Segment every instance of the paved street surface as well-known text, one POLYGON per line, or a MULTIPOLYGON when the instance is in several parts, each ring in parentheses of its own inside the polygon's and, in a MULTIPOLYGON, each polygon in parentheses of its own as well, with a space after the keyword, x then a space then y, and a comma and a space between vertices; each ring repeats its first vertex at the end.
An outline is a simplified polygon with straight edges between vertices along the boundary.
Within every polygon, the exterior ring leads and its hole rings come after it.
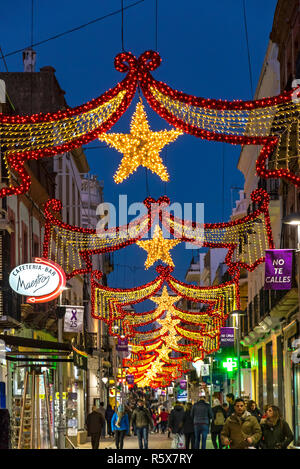
MULTIPOLYGON (((160 434, 154 433, 156 434, 149 434, 149 449, 171 449, 172 439, 167 437, 167 434, 160 434)), ((124 442, 124 449, 138 449, 138 441, 137 437, 133 436, 126 436, 124 442)), ((114 441, 111 437, 105 438, 105 440, 102 436, 100 443, 100 449, 116 449, 114 441)), ((91 449, 91 443, 89 442, 80 446, 80 449, 91 449)), ((207 449, 212 449, 213 447, 211 441, 210 436, 208 436, 207 443, 207 449)))

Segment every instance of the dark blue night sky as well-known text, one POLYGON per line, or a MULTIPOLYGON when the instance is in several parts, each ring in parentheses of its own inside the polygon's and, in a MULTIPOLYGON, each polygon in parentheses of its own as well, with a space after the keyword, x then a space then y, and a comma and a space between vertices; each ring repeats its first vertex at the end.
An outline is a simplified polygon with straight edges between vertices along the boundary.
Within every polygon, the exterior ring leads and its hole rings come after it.
MULTIPOLYGON (((153 74, 156 79, 164 81, 172 87, 197 96, 226 99, 252 99, 251 92, 244 24, 242 0, 218 0, 214 1, 192 0, 184 2, 177 0, 158 0, 158 50, 162 58, 162 64, 153 74)), ((203 202, 205 206, 205 222, 222 222, 223 203, 222 186, 222 153, 225 148, 225 198, 224 207, 225 221, 231 214, 231 186, 243 187, 243 177, 236 167, 241 148, 219 143, 209 143, 185 134, 161 153, 167 165, 171 181, 165 185, 156 175, 149 173, 150 195, 156 198, 165 193, 175 202, 203 202)), ((56 69, 56 75, 61 87, 66 91, 66 100, 70 106, 76 106, 98 96, 121 80, 124 76, 114 69, 114 58, 121 50, 121 13, 73 33, 36 47, 37 55, 37 69, 50 64, 56 69)), ((121 0, 52 0, 48 2, 35 0, 33 38, 34 43, 120 9, 121 0)), ((122 184, 116 185, 112 178, 122 156, 112 148, 88 149, 86 153, 92 172, 104 181, 105 200, 117 205, 119 194, 127 194, 129 203, 143 200, 146 196, 145 168, 141 168, 122 184)), ((247 19, 254 88, 257 83, 267 47, 277 0, 246 0, 247 19)), ((31 0, 15 0, 11 2, 2 2, 0 21, 1 39, 0 43, 4 54, 31 45, 31 0)), ((155 49, 155 0, 146 0, 124 12, 124 48, 137 56, 148 49, 155 49)), ((114 256, 115 270, 109 277, 109 285, 120 288, 136 286, 153 279, 157 271, 152 267, 146 273, 143 268, 146 252, 133 245, 114 256)), ((174 248, 171 253, 176 266, 174 275, 183 281, 193 253, 182 245, 174 248)), ((137 98, 112 131, 128 132, 131 118, 135 108, 137 98)), ((169 129, 169 125, 145 105, 152 130, 169 129)), ((22 55, 19 53, 6 58, 9 71, 23 71, 22 55)), ((135 0, 124 0, 124 7, 132 4, 135 0)), ((4 72, 4 64, 0 60, 0 70, 4 72)), ((96 141, 89 146, 104 145, 96 141)))

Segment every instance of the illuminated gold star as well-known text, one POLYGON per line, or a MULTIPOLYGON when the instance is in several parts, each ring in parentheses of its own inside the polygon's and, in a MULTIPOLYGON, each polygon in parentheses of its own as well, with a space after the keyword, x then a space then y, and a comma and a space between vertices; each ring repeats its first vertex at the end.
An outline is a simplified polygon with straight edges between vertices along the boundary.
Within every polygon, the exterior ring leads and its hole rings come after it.
POLYGON ((164 285, 161 296, 157 297, 151 296, 150 299, 152 301, 159 305, 158 306, 157 310, 164 311, 171 311, 175 308, 173 308, 173 304, 183 298, 180 296, 169 296, 166 285, 165 287, 164 285))
POLYGON ((147 241, 137 241, 136 244, 148 252, 148 256, 145 263, 146 270, 152 265, 159 259, 170 266, 174 266, 174 264, 169 251, 171 249, 179 243, 180 243, 180 240, 173 240, 165 239, 159 226, 160 225, 156 225, 152 239, 147 241))
POLYGON ((139 166, 143 166, 155 173, 164 181, 169 181, 169 176, 167 170, 163 163, 159 153, 165 145, 176 140, 179 135, 184 133, 178 130, 152 132, 149 127, 145 110, 141 100, 137 106, 132 118, 130 129, 130 134, 115 133, 107 134, 101 134, 97 137, 100 141, 104 141, 124 155, 117 171, 114 176, 114 182, 120 183, 136 170, 139 166))

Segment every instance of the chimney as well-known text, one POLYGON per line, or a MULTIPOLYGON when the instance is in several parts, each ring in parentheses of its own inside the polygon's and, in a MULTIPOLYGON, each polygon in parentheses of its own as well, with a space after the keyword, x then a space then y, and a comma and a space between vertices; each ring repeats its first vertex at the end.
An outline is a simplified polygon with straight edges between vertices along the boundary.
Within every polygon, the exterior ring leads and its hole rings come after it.
POLYGON ((36 52, 30 47, 23 51, 23 56, 24 72, 34 72, 35 70, 36 56, 36 52))

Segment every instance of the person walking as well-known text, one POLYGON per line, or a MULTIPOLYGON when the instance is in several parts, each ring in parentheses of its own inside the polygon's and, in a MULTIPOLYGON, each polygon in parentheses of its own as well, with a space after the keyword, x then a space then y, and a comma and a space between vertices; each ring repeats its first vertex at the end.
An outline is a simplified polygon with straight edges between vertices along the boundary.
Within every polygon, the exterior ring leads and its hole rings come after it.
POLYGON ((105 420, 102 414, 98 411, 96 406, 92 406, 92 411, 87 417, 87 428, 88 436, 91 436, 92 449, 98 449, 99 447, 100 438, 103 426, 105 422, 105 420))
POLYGON ((99 411, 97 412, 100 412, 104 419, 104 424, 103 424, 101 436, 105 437, 106 433, 105 424, 106 423, 105 420, 105 416, 106 410, 104 406, 104 402, 102 402, 104 401, 100 402, 100 406, 97 410, 99 411))
POLYGON ((183 420, 183 426, 182 430, 185 438, 185 449, 194 449, 195 443, 194 439, 195 437, 194 432, 194 428, 193 419, 191 413, 192 407, 192 403, 188 402, 186 405, 183 420))
POLYGON ((115 439, 116 449, 123 449, 125 435, 129 433, 129 423, 128 414, 126 413, 123 405, 119 405, 117 412, 115 412, 112 418, 111 422, 111 426, 112 430, 115 434, 115 439))
POLYGON ((134 429, 135 428, 138 439, 139 445, 139 449, 148 449, 148 439, 149 427, 153 430, 153 421, 150 413, 148 409, 144 407, 143 401, 139 399, 137 403, 137 408, 133 410, 132 419, 131 423, 134 429))
POLYGON ((235 398, 233 394, 232 393, 228 393, 226 396, 226 400, 228 404, 228 406, 227 417, 228 417, 234 413, 234 406, 235 398))
POLYGON ((183 426, 184 414, 185 414, 183 406, 179 401, 176 401, 174 407, 169 416, 168 423, 168 430, 174 434, 174 439, 173 443, 175 446, 175 448, 180 448, 179 444, 183 445, 184 444, 183 439, 183 426))
POLYGON ((105 412, 105 417, 107 424, 107 431, 109 436, 113 436, 113 432, 111 426, 111 421, 114 414, 114 412, 110 404, 109 403, 105 412))
POLYGON ((212 413, 213 411, 213 417, 211 425, 211 437, 214 448, 215 449, 222 449, 221 434, 223 427, 227 417, 226 418, 226 413, 225 409, 221 406, 220 400, 216 398, 213 402, 212 413))
POLYGON ((164 434, 166 430, 168 422, 169 415, 168 412, 166 412, 165 408, 162 408, 161 413, 159 415, 159 421, 160 427, 162 434, 164 434))
POLYGON ((247 411, 252 415, 257 418, 258 422, 260 422, 262 418, 263 414, 262 413, 258 408, 256 402, 252 400, 250 400, 247 405, 247 411))
POLYGON ((287 449, 288 445, 292 442, 293 438, 293 434, 287 422, 281 417, 279 408, 273 405, 269 405, 266 414, 266 418, 263 418, 260 423, 262 431, 262 437, 260 443, 260 448, 265 449, 287 449))
POLYGON ((205 402, 206 395, 204 390, 202 390, 199 395, 200 399, 192 408, 191 414, 193 419, 195 438, 195 449, 200 449, 200 441, 201 439, 201 449, 206 449, 206 442, 207 436, 209 432, 209 427, 210 421, 213 417, 212 409, 209 404, 205 402))
POLYGON ((234 403, 234 412, 226 421, 221 432, 221 437, 222 443, 227 447, 228 445, 232 449, 243 449, 254 448, 260 440, 262 435, 262 431, 257 419, 246 410, 245 401, 241 398, 237 398, 234 403))

